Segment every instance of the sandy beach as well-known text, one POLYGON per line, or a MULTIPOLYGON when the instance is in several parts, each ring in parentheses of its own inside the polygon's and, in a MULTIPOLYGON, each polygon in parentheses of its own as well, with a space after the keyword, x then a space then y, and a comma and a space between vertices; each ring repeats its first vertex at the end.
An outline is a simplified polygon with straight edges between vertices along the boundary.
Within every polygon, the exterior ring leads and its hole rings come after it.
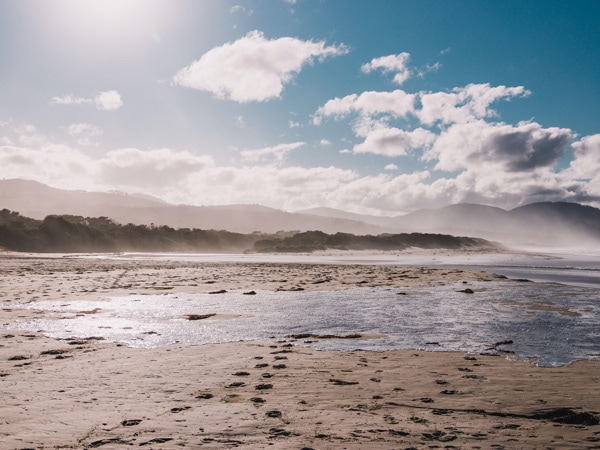
POLYGON ((107 296, 169 292, 206 293, 219 291, 284 290, 336 290, 350 288, 436 286, 454 282, 499 281, 495 274, 443 268, 348 264, 211 263, 188 261, 112 259, 8 254, 0 255, 0 399, 0 449, 45 448, 245 448, 318 449, 479 448, 514 449, 527 448, 600 449, 600 361, 580 361, 564 367, 542 368, 528 363, 511 361, 500 356, 408 350, 379 352, 345 352, 321 351, 303 346, 304 341, 325 339, 317 336, 298 336, 266 342, 243 342, 196 346, 173 345, 150 349, 134 349, 88 336, 62 340, 50 339, 39 332, 10 329, 12 322, 53 314, 30 307, 37 302, 51 299, 71 302, 107 296))

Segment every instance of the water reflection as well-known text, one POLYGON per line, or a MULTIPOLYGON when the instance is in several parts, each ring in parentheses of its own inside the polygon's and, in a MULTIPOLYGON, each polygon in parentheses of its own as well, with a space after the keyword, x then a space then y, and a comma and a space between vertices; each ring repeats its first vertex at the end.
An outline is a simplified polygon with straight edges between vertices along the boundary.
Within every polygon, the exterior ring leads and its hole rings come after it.
POLYGON ((600 349, 598 294, 595 289, 547 284, 507 282, 482 282, 469 284, 475 294, 464 294, 462 284, 402 291, 398 289, 368 289, 362 288, 329 292, 276 292, 260 291, 253 297, 235 291, 220 295, 190 294, 142 295, 66 303, 47 301, 23 306, 47 311, 46 318, 9 325, 28 330, 42 330, 50 336, 59 338, 99 336, 135 347, 152 347, 175 343, 198 344, 281 338, 291 334, 306 333, 342 335, 357 333, 377 336, 372 339, 350 340, 320 340, 312 344, 324 349, 353 350, 421 349, 447 351, 486 352, 500 341, 513 341, 500 349, 513 351, 516 358, 533 360, 542 365, 565 364, 577 359, 599 359, 600 349), (190 314, 217 314, 202 320, 187 320, 190 314))

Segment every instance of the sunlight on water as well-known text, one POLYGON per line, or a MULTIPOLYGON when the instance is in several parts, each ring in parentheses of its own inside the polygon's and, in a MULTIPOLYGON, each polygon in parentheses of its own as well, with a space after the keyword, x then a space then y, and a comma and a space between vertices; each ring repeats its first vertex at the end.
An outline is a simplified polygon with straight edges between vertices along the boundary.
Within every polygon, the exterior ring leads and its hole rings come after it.
POLYGON ((254 297, 233 291, 222 295, 199 294, 136 295, 89 301, 58 302, 48 301, 22 306, 51 312, 53 318, 11 324, 11 328, 38 330, 57 338, 98 336, 134 347, 155 347, 174 343, 199 344, 284 338, 288 335, 302 333, 343 335, 355 333, 366 335, 367 339, 346 339, 320 340, 310 344, 324 349, 353 350, 425 349, 435 351, 463 351, 476 353, 501 350, 515 353, 502 353, 520 359, 529 359, 541 365, 565 364, 577 359, 598 359, 600 355, 600 311, 596 289, 548 284, 508 282, 481 282, 469 284, 475 294, 464 294, 462 284, 431 288, 412 288, 408 290, 359 288, 342 291, 310 292, 281 292, 259 291, 254 297), (216 314, 201 320, 189 320, 188 315, 216 314), (493 350, 494 344, 502 341, 512 341, 493 350))

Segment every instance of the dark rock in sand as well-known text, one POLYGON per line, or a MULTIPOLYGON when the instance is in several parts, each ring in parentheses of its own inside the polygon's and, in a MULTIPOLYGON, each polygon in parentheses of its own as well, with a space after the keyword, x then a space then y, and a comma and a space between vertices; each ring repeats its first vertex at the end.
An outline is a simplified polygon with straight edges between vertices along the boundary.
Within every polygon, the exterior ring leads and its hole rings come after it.
POLYGON ((185 315, 185 318, 188 320, 192 321, 197 320, 201 320, 206 319, 211 317, 216 316, 216 313, 210 313, 206 314, 189 314, 185 315))
POLYGON ((131 419, 127 420, 123 420, 121 423, 121 425, 126 427, 139 425, 142 421, 141 419, 131 419))
POLYGON ((565 424, 576 424, 589 426, 594 425, 598 425, 600 422, 596 416, 588 412, 576 412, 569 408, 559 408, 540 412, 532 414, 531 418, 565 424))
POLYGON ((338 379, 330 379, 329 381, 335 385, 340 386, 356 385, 359 384, 358 382, 354 381, 346 381, 338 379))
POLYGON ((195 397, 197 399, 210 399, 214 397, 214 395, 210 393, 203 393, 205 394, 201 394, 195 397))

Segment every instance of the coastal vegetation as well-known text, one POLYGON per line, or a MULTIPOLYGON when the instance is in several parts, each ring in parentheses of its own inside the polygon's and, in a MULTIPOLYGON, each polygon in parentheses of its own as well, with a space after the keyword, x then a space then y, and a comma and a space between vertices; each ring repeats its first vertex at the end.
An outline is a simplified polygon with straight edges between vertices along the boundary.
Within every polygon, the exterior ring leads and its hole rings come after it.
POLYGON ((412 233, 369 235, 357 235, 346 233, 327 234, 321 231, 264 233, 258 232, 247 234, 218 230, 208 230, 184 228, 177 229, 167 226, 119 224, 107 217, 86 217, 70 215, 50 215, 41 220, 29 218, 4 208, 0 213, 0 248, 10 251, 25 252, 56 252, 60 253, 83 252, 121 252, 125 251, 146 252, 308 252, 331 249, 344 250, 403 250, 411 247, 432 249, 491 248, 494 244, 483 239, 438 234, 412 233))

